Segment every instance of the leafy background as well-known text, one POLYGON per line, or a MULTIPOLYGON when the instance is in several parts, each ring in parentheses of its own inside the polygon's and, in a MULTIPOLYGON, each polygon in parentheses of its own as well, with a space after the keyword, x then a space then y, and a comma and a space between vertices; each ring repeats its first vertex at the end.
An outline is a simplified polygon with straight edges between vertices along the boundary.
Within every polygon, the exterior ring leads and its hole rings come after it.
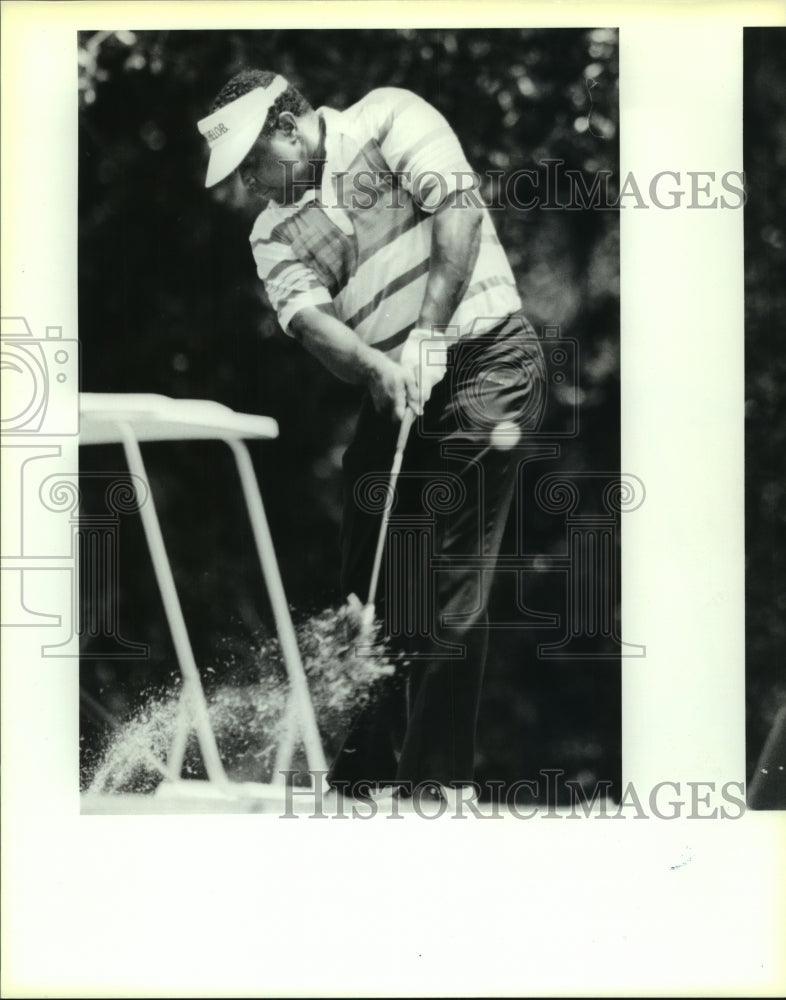
MULTIPOLYGON (((341 602, 337 569, 341 455, 352 432, 359 391, 334 379, 279 330, 254 269, 247 238, 256 210, 231 181, 208 193, 203 186, 205 151, 195 126, 226 78, 245 66, 276 69, 301 88, 315 106, 347 107, 376 85, 410 88, 438 107, 455 129, 475 170, 511 172, 554 157, 590 179, 603 169, 618 183, 617 32, 597 28, 546 30, 446 30, 85 32, 79 35, 79 327, 84 391, 157 392, 175 397, 212 399, 243 412, 268 414, 281 425, 278 441, 251 445, 289 600, 299 617, 341 602)), ((492 215, 514 270, 526 312, 536 327, 555 326, 578 343, 579 439, 564 441, 559 461, 532 463, 532 480, 549 471, 619 470, 619 218, 611 211, 527 211, 508 208, 492 215)), ((145 456, 185 613, 205 682, 248 683, 261 669, 254 651, 271 624, 267 602, 228 453, 218 444, 146 445, 145 456)), ((540 660, 536 644, 556 639, 554 632, 520 629, 493 633, 480 725, 478 778, 511 782, 554 766, 587 785, 620 778, 620 670, 613 644, 597 644, 609 659, 540 660)), ((140 526, 129 518, 122 521, 119 593, 122 634, 150 646, 149 656, 125 662, 102 658, 97 644, 85 635, 81 668, 83 761, 88 772, 111 731, 105 713, 127 719, 152 694, 175 684, 174 657, 140 526)), ((565 521, 529 506, 526 530, 528 552, 560 555, 565 549, 565 521)), ((560 574, 545 569, 528 574, 522 599, 534 610, 565 613, 565 585, 560 574)), ((124 467, 118 449, 83 449, 83 470, 112 472, 124 467)), ((500 576, 493 595, 492 618, 508 620, 517 614, 512 582, 500 576)), ((85 509, 101 504, 85 480, 85 509)), ((328 752, 340 734, 325 732, 328 752)), ((502 550, 512 550, 512 522, 502 550)))

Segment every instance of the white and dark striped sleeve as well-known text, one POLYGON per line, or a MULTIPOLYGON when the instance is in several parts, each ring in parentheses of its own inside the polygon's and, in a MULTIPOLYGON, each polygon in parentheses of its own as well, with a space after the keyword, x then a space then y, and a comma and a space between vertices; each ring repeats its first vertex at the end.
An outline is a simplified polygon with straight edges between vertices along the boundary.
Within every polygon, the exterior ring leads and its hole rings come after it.
POLYGON ((442 114, 426 101, 410 91, 396 88, 381 88, 368 95, 365 113, 367 126, 373 130, 385 159, 393 171, 403 176, 402 184, 409 191, 420 208, 429 213, 434 212, 452 192, 478 187, 477 177, 467 161, 458 138, 442 114))
POLYGON ((286 333, 290 335, 289 325, 294 315, 305 307, 326 308, 332 306, 332 297, 316 273, 297 259, 290 246, 273 238, 265 238, 252 234, 251 244, 258 275, 264 283, 266 293, 277 314, 279 322, 286 333))

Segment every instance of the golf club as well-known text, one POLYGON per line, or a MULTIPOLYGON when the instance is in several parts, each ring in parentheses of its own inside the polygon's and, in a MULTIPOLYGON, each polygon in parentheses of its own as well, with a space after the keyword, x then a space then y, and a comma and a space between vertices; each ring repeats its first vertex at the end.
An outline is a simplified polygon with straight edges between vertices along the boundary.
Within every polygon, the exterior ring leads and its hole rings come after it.
POLYGON ((373 623, 375 610, 375 601, 391 508, 396 485, 403 459, 403 454, 416 413, 408 406, 402 419, 389 480, 389 499, 384 508, 376 548, 367 601, 363 606, 355 593, 349 595, 348 602, 351 611, 359 622, 361 633, 367 633, 373 623))

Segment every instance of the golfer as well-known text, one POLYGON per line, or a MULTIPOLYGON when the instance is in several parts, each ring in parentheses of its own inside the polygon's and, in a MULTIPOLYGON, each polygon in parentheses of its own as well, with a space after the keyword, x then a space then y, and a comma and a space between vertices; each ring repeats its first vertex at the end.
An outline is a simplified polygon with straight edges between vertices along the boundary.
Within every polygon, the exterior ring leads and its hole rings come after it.
POLYGON ((209 144, 207 188, 238 172, 244 187, 262 203, 249 240, 258 272, 281 326, 338 377, 366 388, 353 439, 343 458, 342 586, 346 595, 367 593, 382 515, 365 488, 389 475, 401 421, 408 407, 418 416, 407 443, 391 523, 413 525, 410 559, 388 557, 377 596, 377 613, 400 656, 401 672, 357 720, 332 766, 328 781, 338 790, 393 786, 407 793, 428 787, 449 801, 473 782, 476 727, 488 637, 487 598, 517 479, 516 450, 500 446, 495 427, 536 430, 545 396, 545 368, 539 343, 524 316, 511 269, 478 193, 479 183, 445 117, 413 92, 394 88, 375 89, 348 110, 314 109, 287 80, 271 71, 244 70, 226 84, 198 128, 209 144))

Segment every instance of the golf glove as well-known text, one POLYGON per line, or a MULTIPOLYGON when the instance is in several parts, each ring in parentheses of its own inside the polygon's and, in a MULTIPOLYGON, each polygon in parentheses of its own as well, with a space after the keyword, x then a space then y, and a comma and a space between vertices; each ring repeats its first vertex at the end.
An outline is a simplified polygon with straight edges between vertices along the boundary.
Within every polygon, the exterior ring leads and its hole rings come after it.
POLYGON ((417 386, 418 398, 414 401, 418 412, 422 414, 423 408, 430 397, 434 387, 445 375, 447 368, 447 352, 451 342, 448 338, 429 329, 414 327, 403 346, 399 362, 413 373, 417 386))

